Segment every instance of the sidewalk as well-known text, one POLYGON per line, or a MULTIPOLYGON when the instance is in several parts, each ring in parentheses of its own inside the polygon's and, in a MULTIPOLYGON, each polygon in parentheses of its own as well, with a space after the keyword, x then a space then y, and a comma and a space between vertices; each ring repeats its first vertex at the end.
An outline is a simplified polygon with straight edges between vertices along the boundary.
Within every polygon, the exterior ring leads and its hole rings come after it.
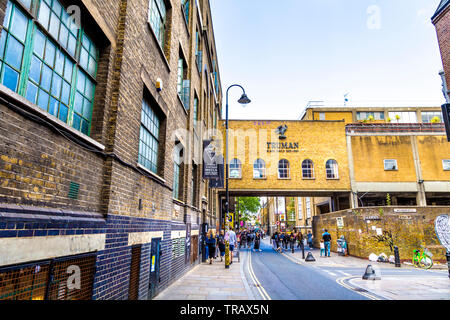
POLYGON ((211 266, 209 263, 201 263, 171 285, 156 297, 154 300, 255 300, 241 271, 245 259, 243 259, 245 254, 241 253, 240 263, 235 257, 229 269, 225 269, 225 262, 220 262, 220 258, 215 260, 211 266))

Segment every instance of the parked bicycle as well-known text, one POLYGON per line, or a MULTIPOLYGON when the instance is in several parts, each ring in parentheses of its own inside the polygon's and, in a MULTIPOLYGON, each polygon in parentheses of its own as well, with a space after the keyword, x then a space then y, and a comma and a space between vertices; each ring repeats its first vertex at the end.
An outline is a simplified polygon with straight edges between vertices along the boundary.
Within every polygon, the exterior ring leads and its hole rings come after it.
POLYGON ((433 254, 426 248, 422 251, 419 249, 413 251, 413 254, 412 263, 415 267, 419 267, 423 269, 429 269, 433 266, 433 262, 432 258, 433 254))

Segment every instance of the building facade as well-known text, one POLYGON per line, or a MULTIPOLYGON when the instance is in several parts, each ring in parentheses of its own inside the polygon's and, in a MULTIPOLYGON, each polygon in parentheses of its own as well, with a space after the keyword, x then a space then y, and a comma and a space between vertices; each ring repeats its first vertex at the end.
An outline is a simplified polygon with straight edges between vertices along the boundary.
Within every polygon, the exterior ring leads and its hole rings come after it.
POLYGON ((62 0, 7 0, 0 3, 0 70, 0 299, 146 299, 154 296, 199 262, 199 229, 204 222, 214 226, 218 221, 213 199, 214 193, 201 177, 202 140, 210 138, 220 116, 222 93, 209 0, 81 0, 69 2, 62 0))
POLYGON ((432 18, 432 22, 436 29, 441 55, 443 65, 443 69, 445 82, 443 87, 444 91, 446 87, 447 95, 449 95, 450 93, 450 35, 448 31, 450 27, 450 0, 441 0, 441 1, 435 13, 432 18))

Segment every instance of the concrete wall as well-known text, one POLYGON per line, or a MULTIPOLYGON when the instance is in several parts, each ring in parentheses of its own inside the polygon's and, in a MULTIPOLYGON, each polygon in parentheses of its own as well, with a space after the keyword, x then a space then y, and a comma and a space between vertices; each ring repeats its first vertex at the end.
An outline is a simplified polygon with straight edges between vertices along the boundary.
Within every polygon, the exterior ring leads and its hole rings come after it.
POLYGON ((422 244, 433 253, 433 261, 446 262, 445 249, 439 242, 434 230, 434 221, 437 216, 450 213, 450 207, 374 207, 340 211, 314 217, 313 224, 315 246, 318 247, 324 229, 328 230, 332 237, 331 251, 337 252, 337 239, 344 235, 348 243, 349 255, 367 259, 371 253, 379 254, 383 252, 388 255, 394 254, 389 245, 389 239, 392 239, 394 245, 398 245, 401 261, 411 261, 414 249, 419 249, 422 244), (343 217, 344 225, 341 229, 337 227, 337 217, 343 217), (400 210, 415 208, 416 212, 394 212, 400 210), (373 228, 381 229, 383 235, 379 236, 373 228))

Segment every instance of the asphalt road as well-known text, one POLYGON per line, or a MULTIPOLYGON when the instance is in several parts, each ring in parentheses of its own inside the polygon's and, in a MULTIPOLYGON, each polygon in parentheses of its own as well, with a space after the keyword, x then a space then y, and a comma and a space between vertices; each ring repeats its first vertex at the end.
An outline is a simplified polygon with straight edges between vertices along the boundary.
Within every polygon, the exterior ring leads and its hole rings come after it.
POLYGON ((256 298, 260 300, 261 294, 261 289, 258 290, 258 286, 263 288, 269 298, 273 300, 368 300, 368 298, 352 290, 346 288, 337 283, 335 277, 315 268, 308 266, 300 265, 288 259, 281 254, 275 252, 272 247, 264 243, 261 243, 262 252, 253 252, 246 257, 251 261, 251 268, 244 268, 250 286, 256 298), (255 284, 254 278, 260 283, 255 284), (253 271, 254 277, 251 276, 253 271))

